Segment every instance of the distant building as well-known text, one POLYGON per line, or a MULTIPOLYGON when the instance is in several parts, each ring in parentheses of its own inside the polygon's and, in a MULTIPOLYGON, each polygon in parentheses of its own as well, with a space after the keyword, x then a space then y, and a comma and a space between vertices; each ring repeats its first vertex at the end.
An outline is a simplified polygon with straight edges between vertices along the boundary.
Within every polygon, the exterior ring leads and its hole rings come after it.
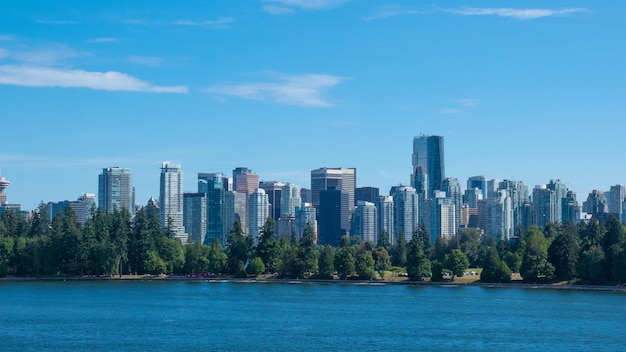
POLYGON ((464 204, 468 205, 471 208, 477 208, 478 201, 481 200, 486 199, 483 195, 482 191, 480 189, 476 188, 473 188, 465 190, 464 194, 462 198, 464 204))
POLYGON ((279 239, 280 238, 284 237, 288 239, 291 238, 292 234, 295 234, 295 213, 288 213, 282 215, 278 220, 276 224, 276 233, 279 239))
POLYGON ((188 241, 195 243, 205 243, 205 237, 207 233, 206 227, 207 215, 206 216, 207 209, 206 200, 207 198, 205 193, 186 193, 183 194, 183 224, 189 236, 188 241))
MULTIPOLYGON (((487 199, 487 182, 485 176, 481 175, 477 176, 473 176, 468 178, 467 183, 467 190, 471 190, 475 188, 479 190, 482 195, 482 199, 487 199)), ((472 207, 475 208, 475 206, 472 207)))
POLYGON ((316 169, 311 171, 311 180, 312 202, 315 207, 320 206, 320 192, 327 190, 340 190, 346 192, 348 195, 350 210, 354 205, 356 182, 356 169, 343 167, 339 168, 325 168, 316 169))
POLYGON ((556 192, 545 185, 537 185, 533 190, 534 224, 540 227, 544 227, 548 223, 557 221, 561 210, 558 206, 556 192))
POLYGON ((269 216, 273 218, 276 223, 281 216, 281 214, 286 213, 282 209, 282 195, 285 183, 277 181, 263 181, 259 183, 259 188, 263 189, 268 197, 269 204, 270 208, 269 212, 269 216))
POLYGON ((318 244, 323 245, 328 244, 334 246, 338 246, 343 235, 349 234, 350 220, 349 222, 350 208, 349 193, 342 190, 323 190, 319 192, 320 202, 318 209, 318 244))
POLYGON ((114 209, 119 209, 126 208, 132 213, 134 210, 134 191, 132 185, 132 176, 129 168, 116 167, 103 168, 98 180, 98 205, 105 213, 112 213, 114 209))
MULTIPOLYGON (((91 208, 95 206, 95 195, 86 193, 81 196, 75 201, 68 201, 68 200, 57 202, 49 202, 48 205, 49 216, 51 220, 58 213, 63 213, 67 207, 73 208, 72 209, 76 215, 77 221, 81 224, 85 224, 89 218, 90 214, 91 208)), ((128 209, 129 211, 132 209, 128 209)))
MULTIPOLYGON (((442 182, 442 191, 446 193, 446 197, 450 198, 455 207, 454 212, 455 220, 455 225, 458 229, 459 225, 460 227, 461 209, 463 203, 462 200, 461 186, 457 178, 453 177, 446 177, 442 182)), ((456 236, 456 229, 453 229, 455 233, 456 236)))
POLYGON ((317 212, 315 207, 313 207, 312 203, 303 203, 298 207, 296 207, 295 214, 295 220, 294 229, 296 233, 296 238, 301 239, 305 231, 308 223, 310 224, 314 230, 316 239, 318 238, 318 223, 316 219, 317 212))
POLYGON ((378 241, 378 237, 377 210, 375 204, 368 201, 358 200, 352 216, 350 234, 360 236, 363 241, 376 244, 378 241))
POLYGON ((248 203, 249 231, 249 235, 253 237, 256 243, 258 241, 258 237, 262 228, 269 216, 269 203, 268 196, 262 188, 258 188, 249 196, 248 203))
POLYGON ((423 199, 428 199, 434 195, 434 191, 441 190, 442 182, 445 176, 444 141, 443 136, 432 136, 423 134, 418 137, 414 137, 413 142, 412 168, 413 172, 411 179, 411 186, 415 188, 416 192, 424 195, 423 199))
POLYGON ((497 241, 502 240, 509 240, 514 235, 512 202, 508 195, 506 190, 498 190, 498 196, 490 198, 486 201, 486 223, 485 234, 497 241))
POLYGON ((224 225, 224 232, 222 238, 219 240, 224 244, 233 228, 235 221, 239 221, 244 232, 244 233, 248 233, 248 225, 247 221, 248 217, 247 198, 245 194, 231 191, 225 193, 224 225))
POLYGON ((419 200, 415 188, 401 185, 392 187, 390 191, 390 195, 393 199, 394 209, 394 233, 389 235, 393 243, 397 243, 397 242, 401 233, 403 235, 407 242, 410 241, 414 231, 418 228, 419 222, 419 200))
POLYGON ((355 200, 358 205, 358 201, 364 201, 368 202, 373 203, 375 204, 378 200, 379 196, 379 188, 373 187, 360 187, 355 189, 355 200))
POLYGON ((595 216, 603 216, 599 214, 608 214, 608 203, 605 196, 603 192, 599 190, 593 190, 588 196, 586 201, 583 204, 583 211, 590 215, 595 216))
POLYGON ((253 172, 249 169, 245 167, 238 167, 233 170, 233 183, 234 191, 246 194, 246 196, 250 196, 259 186, 259 175, 253 172))
POLYGON ((379 239, 385 231, 389 240, 391 244, 394 244, 395 233, 394 226, 394 201, 392 196, 380 196, 376 204, 378 215, 377 219, 378 227, 378 231, 379 239))
POLYGON ((203 237, 204 239, 203 243, 207 244, 211 244, 216 237, 223 243, 225 239, 223 236, 225 231, 224 229, 225 193, 228 188, 228 177, 221 173, 198 173, 198 193, 205 193, 206 203, 206 208, 205 212, 206 218, 206 233, 203 237))
POLYGON ((301 188, 291 183, 285 183, 282 190, 280 206, 281 216, 285 214, 290 214, 295 215, 296 208, 303 203, 301 196, 301 188))
POLYGON ((180 239, 185 244, 188 236, 183 225, 183 182, 182 169, 180 164, 168 162, 163 162, 161 167, 159 209, 160 207, 160 216, 161 226, 167 229, 170 225, 175 237, 180 239))

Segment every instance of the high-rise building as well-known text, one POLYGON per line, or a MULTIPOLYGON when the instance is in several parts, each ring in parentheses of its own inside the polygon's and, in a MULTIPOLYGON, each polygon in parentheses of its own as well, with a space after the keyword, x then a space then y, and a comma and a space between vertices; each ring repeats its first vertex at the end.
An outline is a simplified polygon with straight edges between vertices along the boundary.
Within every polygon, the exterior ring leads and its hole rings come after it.
POLYGON ((349 209, 351 209, 348 192, 338 189, 333 189, 329 190, 323 190, 319 192, 319 197, 320 203, 318 207, 318 244, 323 245, 328 244, 334 246, 338 246, 343 235, 349 234, 349 228, 350 224, 349 217, 349 209))
POLYGON ((309 188, 301 188, 300 194, 301 200, 302 198, 302 203, 312 203, 312 190, 309 188))
POLYGON ((411 179, 411 186, 415 188, 417 193, 423 194, 425 199, 432 197, 435 190, 441 190, 442 182, 445 176, 444 141, 442 136, 437 136, 421 135, 418 137, 414 137, 413 144, 412 167, 413 173, 411 179))
POLYGON ((429 231, 431 243, 435 243, 439 237, 443 238, 448 243, 453 240, 456 234, 455 211, 455 205, 452 199, 446 196, 445 192, 440 191, 436 191, 433 197, 425 201, 423 209, 424 215, 423 217, 425 226, 429 231))
POLYGON ((587 200, 583 204, 583 211, 590 215, 595 216, 602 216, 601 214, 608 214, 608 203, 605 196, 603 192, 599 190, 594 190, 588 194, 587 200))
POLYGON ((378 215, 377 221, 378 225, 378 231, 379 239, 382 235, 385 231, 388 239, 391 244, 395 244, 394 227, 394 202, 392 196, 386 196, 382 195, 384 196, 379 196, 378 202, 376 204, 378 215))
MULTIPOLYGON (((460 226, 461 213, 462 203, 462 199, 461 186, 457 178, 453 177, 446 177, 442 182, 442 190, 446 195, 449 199, 450 198, 455 207, 455 224, 457 227, 460 226)), ((456 235, 456 228, 454 231, 456 235)))
POLYGON ((189 237, 188 241, 195 243, 205 243, 205 237, 207 233, 206 226, 207 215, 206 214, 207 209, 206 200, 206 193, 191 193, 185 192, 183 195, 183 225, 187 232, 189 237))
POLYGON ((547 187, 547 185, 537 185, 533 190, 533 194, 534 224, 543 228, 548 223, 557 221, 561 209, 557 205, 557 197, 555 191, 547 187))
POLYGON ((529 203, 528 188, 522 181, 502 180, 499 185, 499 190, 507 190, 507 195, 511 200, 511 205, 513 209, 513 224, 514 230, 523 225, 523 212, 524 204, 529 203))
POLYGON ((360 236, 363 241, 376 244, 378 240, 377 209, 374 203, 361 200, 359 200, 354 210, 351 221, 351 229, 350 234, 360 236))
POLYGON ((269 216, 269 202, 268 197, 264 190, 258 187, 248 198, 248 206, 249 228, 249 235, 254 237, 255 243, 258 241, 258 237, 262 228, 269 216))
POLYGON ((487 181, 487 197, 486 199, 498 197, 498 189, 500 182, 498 179, 492 179, 487 181))
POLYGON ((467 183, 467 190, 471 190, 475 188, 479 189, 482 195, 482 199, 487 199, 487 182, 485 176, 481 175, 477 176, 473 176, 468 178, 467 183))
POLYGON ((557 211, 556 218, 552 221, 560 223, 562 222, 562 199, 566 198, 568 189, 566 185, 562 181, 558 179, 551 179, 549 183, 546 185, 548 189, 554 191, 556 203, 557 211))
POLYGON ((244 233, 248 233, 248 225, 247 221, 248 217, 247 201, 247 197, 244 193, 240 193, 233 191, 225 192, 224 211, 224 232, 221 241, 224 244, 234 226, 235 221, 239 221, 244 232, 244 233))
POLYGON ((415 190, 415 188, 407 186, 393 186, 390 191, 390 195, 393 199, 394 209, 394 233, 389 235, 392 239, 393 243, 397 243, 400 235, 402 234, 407 242, 410 241, 414 231, 418 228, 419 222, 419 197, 415 190))
POLYGON ((169 227, 173 231, 176 238, 180 238, 183 243, 186 243, 188 236, 183 225, 183 182, 182 169, 180 164, 168 162, 163 162, 161 167, 159 209, 160 207, 160 217, 161 225, 165 228, 169 227))
MULTIPOLYGON (((49 216, 51 220, 58 213, 64 212, 67 207, 71 207, 76 215, 76 220, 81 224, 85 224, 89 218, 92 206, 95 206, 95 195, 86 193, 78 197, 77 201, 68 201, 68 200, 57 202, 49 202, 48 205, 49 216)), ((132 209, 128 209, 129 211, 132 209)))
POLYGON ((355 189, 355 200, 358 205, 358 201, 364 201, 376 204, 375 203, 379 200, 379 188, 373 187, 359 187, 355 189))
POLYGON ((623 222, 621 218, 623 211, 623 205, 626 198, 626 186, 618 184, 619 185, 614 185, 610 187, 608 203, 609 213, 614 214, 615 218, 623 222))
POLYGON ((110 167, 108 168, 103 168, 102 174, 99 175, 98 190, 98 205, 105 213, 112 213, 114 209, 120 210, 124 208, 128 209, 131 213, 134 211, 134 194, 132 184, 132 176, 129 168, 110 167))
POLYGON ((285 185, 283 182, 273 181, 263 181, 259 183, 259 188, 263 189, 268 197, 268 199, 270 206, 270 211, 269 216, 273 218, 276 223, 280 217, 284 213, 282 210, 282 193, 285 185))
POLYGON ((276 233, 279 239, 280 238, 284 237, 289 239, 295 232, 295 213, 286 213, 281 216, 278 220, 276 224, 276 233))
POLYGON ((253 172, 249 169, 245 167, 238 167, 233 170, 233 187, 235 192, 247 194, 245 195, 248 196, 254 192, 259 186, 259 175, 253 172))
POLYGON ((5 191, 6 188, 10 185, 10 181, 6 180, 6 178, 2 176, 1 171, 0 169, 0 206, 3 206, 7 204, 7 197, 5 191))
POLYGON ((566 197, 562 201, 562 222, 570 222, 573 224, 578 224, 580 220, 580 207, 578 202, 576 198, 576 193, 572 191, 568 191, 566 197))
POLYGON ((341 190, 347 193, 349 201, 350 207, 354 207, 356 180, 356 169, 343 167, 339 168, 329 168, 325 167, 311 171, 311 180, 312 202, 315 207, 320 206, 320 192, 326 190, 341 190))
POLYGON ((316 218, 316 208, 309 202, 304 202, 298 207, 296 207, 295 214, 295 225, 294 229, 296 233, 297 238, 302 238, 308 224, 310 224, 314 231, 316 240, 318 237, 318 224, 316 218))
POLYGON ((283 214, 290 214, 294 215, 297 207, 303 203, 301 196, 301 189, 300 187, 290 183, 285 183, 282 190, 280 206, 281 218, 283 214))
POLYGON ((206 218, 206 232, 203 243, 207 244, 211 244, 215 238, 219 239, 222 243, 225 241, 224 234, 224 201, 225 193, 228 188, 228 177, 221 173, 198 173, 198 193, 205 193, 206 203, 206 208, 205 212, 206 218))
POLYGON ((470 208, 477 208, 478 201, 484 199, 483 194, 481 190, 477 188, 466 189, 465 191, 462 198, 463 200, 463 204, 467 204, 470 208))
POLYGON ((509 198, 506 190, 498 190, 498 196, 487 199, 486 204, 486 223, 485 234, 497 241, 500 240, 509 240, 513 235, 513 211, 511 198, 509 198))

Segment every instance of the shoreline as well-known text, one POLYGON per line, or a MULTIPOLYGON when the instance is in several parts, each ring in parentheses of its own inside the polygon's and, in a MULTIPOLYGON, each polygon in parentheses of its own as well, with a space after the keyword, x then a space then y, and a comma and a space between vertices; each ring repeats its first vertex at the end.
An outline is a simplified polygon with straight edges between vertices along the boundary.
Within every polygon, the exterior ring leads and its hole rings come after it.
POLYGON ((329 284, 352 285, 375 286, 397 285, 412 286, 476 287, 493 288, 512 288, 535 289, 567 290, 572 291, 605 291, 626 292, 626 285, 587 285, 565 284, 543 284, 515 282, 511 283, 454 282, 408 281, 410 280, 396 281, 372 280, 335 280, 313 279, 280 279, 276 278, 258 279, 254 278, 200 277, 172 276, 130 276, 126 275, 121 277, 117 276, 113 277, 8 277, 0 278, 0 282, 54 281, 167 281, 178 281, 222 283, 297 284, 329 284))

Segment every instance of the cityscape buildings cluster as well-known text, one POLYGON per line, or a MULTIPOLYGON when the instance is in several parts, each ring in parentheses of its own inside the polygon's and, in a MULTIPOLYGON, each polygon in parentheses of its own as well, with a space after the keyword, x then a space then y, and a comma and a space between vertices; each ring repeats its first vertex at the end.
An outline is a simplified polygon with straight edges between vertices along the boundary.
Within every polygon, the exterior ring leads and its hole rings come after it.
MULTIPOLYGON (((184 192, 181 164, 162 162, 159 199, 150 199, 145 206, 157 209, 162 227, 170 229, 184 244, 192 242, 210 244, 216 239, 225 241, 235 221, 239 221, 244 231, 256 239, 268 218, 275 220, 277 235, 302 237, 308 223, 314 230, 319 244, 338 245, 343 235, 360 236, 364 241, 378 242, 384 234, 393 245, 402 236, 408 241, 420 225, 426 227, 433 243, 439 236, 448 241, 453 239, 461 228, 474 228, 490 238, 507 240, 515 237, 520 231, 533 225, 544 226, 551 222, 579 222, 588 216, 605 217, 612 215, 626 224, 626 185, 614 185, 606 192, 595 190, 589 194, 581 209, 574 193, 560 179, 553 179, 544 185, 537 185, 531 191, 522 181, 487 179, 481 175, 468 178, 464 192, 458 178, 445 176, 444 138, 440 136, 420 135, 413 139, 412 168, 409 185, 392 186, 388 195, 380 194, 380 190, 374 186, 357 187, 357 169, 349 167, 324 167, 312 170, 310 188, 280 181, 260 181, 260 176, 244 166, 235 168, 230 177, 220 172, 197 174, 197 192, 184 192)), ((108 213, 124 208, 134 213, 138 208, 130 168, 106 167, 98 177, 97 204, 95 194, 84 194, 74 201, 49 202, 47 207, 50 218, 71 206, 81 224, 86 222, 94 205, 108 213)), ((9 210, 20 211, 20 204, 8 204, 5 191, 11 183, 0 175, 0 213, 9 210)), ((22 212, 26 217, 30 212, 22 212)))

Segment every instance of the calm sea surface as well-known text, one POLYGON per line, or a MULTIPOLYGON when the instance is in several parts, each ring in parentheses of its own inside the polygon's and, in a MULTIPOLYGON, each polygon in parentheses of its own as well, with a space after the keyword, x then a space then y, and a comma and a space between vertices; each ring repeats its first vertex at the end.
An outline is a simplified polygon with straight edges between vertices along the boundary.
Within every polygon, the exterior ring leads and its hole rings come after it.
POLYGON ((0 282, 0 351, 295 351, 345 351, 425 350, 442 351, 462 350, 479 351, 555 351, 626 350, 626 292, 557 291, 540 289, 388 285, 384 286, 344 285, 312 283, 293 284, 259 283, 220 283, 154 280, 150 281, 66 281, 0 282))

